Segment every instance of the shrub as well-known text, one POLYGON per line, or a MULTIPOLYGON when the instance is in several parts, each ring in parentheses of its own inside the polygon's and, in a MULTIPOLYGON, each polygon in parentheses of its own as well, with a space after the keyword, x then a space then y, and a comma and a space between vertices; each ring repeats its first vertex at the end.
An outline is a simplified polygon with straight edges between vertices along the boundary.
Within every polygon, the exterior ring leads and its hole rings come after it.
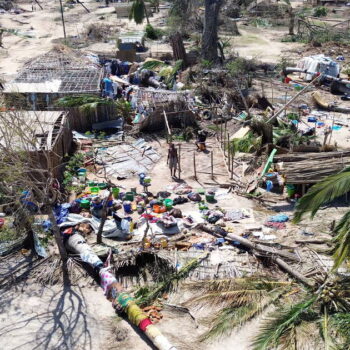
POLYGON ((327 16, 328 12, 327 8, 326 8, 322 6, 318 7, 317 7, 314 9, 313 16, 318 17, 323 17, 327 16))
POLYGON ((156 40, 161 38, 164 34, 164 33, 161 29, 157 28, 154 28, 151 24, 147 24, 145 28, 145 33, 146 37, 152 40, 156 40))

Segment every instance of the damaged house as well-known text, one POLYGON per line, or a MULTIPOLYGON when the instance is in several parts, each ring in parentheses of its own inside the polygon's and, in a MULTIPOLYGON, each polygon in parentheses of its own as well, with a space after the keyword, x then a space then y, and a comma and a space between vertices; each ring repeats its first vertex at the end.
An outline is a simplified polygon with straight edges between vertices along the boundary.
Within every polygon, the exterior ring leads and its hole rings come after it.
POLYGON ((100 82, 103 76, 103 69, 99 64, 98 56, 91 54, 84 54, 64 48, 55 48, 50 51, 27 62, 14 80, 4 85, 3 92, 7 106, 12 106, 19 107, 23 109, 42 110, 51 108, 56 100, 61 97, 72 95, 87 94, 100 96, 100 82))

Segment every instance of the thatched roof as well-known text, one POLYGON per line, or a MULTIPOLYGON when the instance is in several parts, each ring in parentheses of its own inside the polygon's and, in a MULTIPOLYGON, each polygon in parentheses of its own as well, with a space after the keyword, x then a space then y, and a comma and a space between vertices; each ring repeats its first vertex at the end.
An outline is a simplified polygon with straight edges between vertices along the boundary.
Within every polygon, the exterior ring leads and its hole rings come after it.
POLYGON ((100 89, 100 82, 103 73, 103 69, 98 63, 95 56, 91 54, 84 54, 79 51, 74 50, 64 47, 56 47, 50 51, 27 62, 14 80, 4 85, 4 93, 97 93, 100 89))

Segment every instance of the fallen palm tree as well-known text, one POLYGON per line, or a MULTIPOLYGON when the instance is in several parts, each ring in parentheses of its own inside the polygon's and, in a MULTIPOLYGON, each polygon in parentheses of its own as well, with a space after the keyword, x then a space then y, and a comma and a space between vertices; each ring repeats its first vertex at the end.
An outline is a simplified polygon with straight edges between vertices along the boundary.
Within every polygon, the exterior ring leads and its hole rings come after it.
POLYGON ((109 259, 107 259, 107 264, 104 265, 100 259, 93 251, 82 236, 78 234, 74 234, 67 239, 66 244, 67 249, 79 255, 82 261, 88 264, 98 272, 101 280, 101 286, 103 289, 108 300, 112 302, 113 307, 125 311, 129 321, 140 329, 151 341, 159 350, 176 350, 176 347, 171 344, 168 340, 158 329, 136 303, 135 299, 129 294, 125 292, 123 286, 119 283, 117 281, 115 277, 109 270, 109 259))

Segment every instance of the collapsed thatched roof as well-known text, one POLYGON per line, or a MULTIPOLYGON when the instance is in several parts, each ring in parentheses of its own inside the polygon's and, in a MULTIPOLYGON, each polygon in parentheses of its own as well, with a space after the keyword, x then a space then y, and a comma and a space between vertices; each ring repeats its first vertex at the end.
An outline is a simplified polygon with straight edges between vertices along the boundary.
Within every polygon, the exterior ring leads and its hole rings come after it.
POLYGON ((97 56, 92 54, 79 52, 62 46, 63 47, 56 47, 50 51, 27 62, 16 78, 12 82, 5 84, 4 93, 97 93, 100 89, 100 82, 103 72, 102 68, 99 64, 97 56))

